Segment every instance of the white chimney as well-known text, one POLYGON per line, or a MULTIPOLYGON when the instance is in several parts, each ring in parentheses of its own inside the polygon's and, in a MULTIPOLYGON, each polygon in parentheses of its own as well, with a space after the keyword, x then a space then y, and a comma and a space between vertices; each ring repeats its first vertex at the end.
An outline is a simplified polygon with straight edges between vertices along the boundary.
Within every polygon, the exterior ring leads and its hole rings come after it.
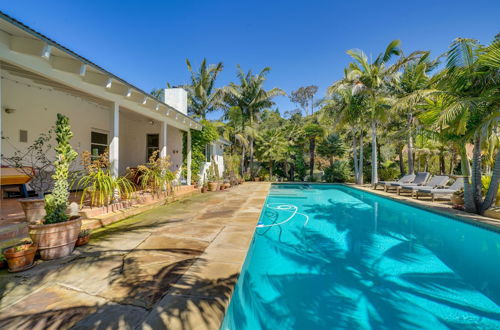
POLYGON ((180 112, 187 115, 187 92, 182 88, 166 88, 164 93, 165 97, 165 98, 164 102, 169 105, 171 106, 180 112))

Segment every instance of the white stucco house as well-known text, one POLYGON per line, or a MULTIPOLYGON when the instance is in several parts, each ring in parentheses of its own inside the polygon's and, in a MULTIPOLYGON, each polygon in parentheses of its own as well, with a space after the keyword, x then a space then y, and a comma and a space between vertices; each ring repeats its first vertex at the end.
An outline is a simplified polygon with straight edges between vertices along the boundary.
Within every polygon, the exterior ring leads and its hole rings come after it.
POLYGON ((101 153, 108 147, 112 171, 115 175, 124 174, 127 167, 134 167, 145 162, 154 150, 159 150, 162 156, 169 155, 171 160, 171 170, 178 171, 183 165, 183 132, 187 132, 187 176, 182 182, 191 183, 191 130, 200 130, 203 126, 187 115, 187 92, 181 88, 165 89, 164 99, 160 100, 156 99, 146 92, 5 14, 0 11, 0 100, 1 146, 0 153, 6 157, 12 156, 15 151, 25 149, 41 134, 54 125, 57 113, 61 113, 69 117, 74 136, 71 143, 77 152, 91 151, 93 155, 101 153))

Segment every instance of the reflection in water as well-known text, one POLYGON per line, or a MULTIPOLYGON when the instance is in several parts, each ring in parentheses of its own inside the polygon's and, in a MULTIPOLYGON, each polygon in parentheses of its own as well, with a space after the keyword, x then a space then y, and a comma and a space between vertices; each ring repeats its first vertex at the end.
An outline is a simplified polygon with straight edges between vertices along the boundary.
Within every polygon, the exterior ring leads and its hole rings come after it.
MULTIPOLYGON (((288 221, 282 225, 256 229, 256 233, 222 328, 227 329, 289 329, 376 328, 500 328, 500 268, 494 265, 500 260, 500 243, 499 234, 347 187, 331 185, 312 185, 307 189, 282 185, 274 188, 266 203, 290 203, 290 195, 294 194, 293 205, 310 218, 307 226, 303 227, 303 221, 288 221)), ((274 210, 273 217, 262 216, 261 221, 266 224, 279 223, 288 218, 291 213, 274 210)))

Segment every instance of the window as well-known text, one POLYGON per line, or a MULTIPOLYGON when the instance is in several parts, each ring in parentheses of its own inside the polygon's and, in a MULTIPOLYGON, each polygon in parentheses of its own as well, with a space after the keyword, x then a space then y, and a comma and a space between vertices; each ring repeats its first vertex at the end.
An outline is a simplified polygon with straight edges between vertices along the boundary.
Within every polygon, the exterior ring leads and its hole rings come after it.
POLYGON ((205 148, 205 154, 206 162, 211 162, 212 155, 213 153, 212 148, 212 144, 207 144, 205 148))
POLYGON ((147 134, 147 162, 149 159, 155 151, 159 150, 159 134, 147 134))
POLYGON ((103 154, 108 146, 108 135, 105 133, 95 132, 91 132, 91 153, 92 159, 96 159, 97 158, 102 154, 103 154))

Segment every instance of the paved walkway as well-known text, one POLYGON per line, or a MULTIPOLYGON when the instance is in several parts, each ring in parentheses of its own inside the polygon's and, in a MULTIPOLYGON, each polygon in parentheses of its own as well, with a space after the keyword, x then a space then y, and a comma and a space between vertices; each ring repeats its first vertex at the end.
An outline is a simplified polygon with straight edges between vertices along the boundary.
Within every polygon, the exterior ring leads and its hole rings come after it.
POLYGON ((270 185, 266 183, 246 183, 230 190, 193 196, 125 220, 95 233, 90 243, 66 258, 37 264, 33 269, 16 275, 0 271, 0 329, 44 329, 48 328, 105 329, 128 329, 133 328, 156 329, 218 329, 231 295, 253 234, 255 226, 270 185))

